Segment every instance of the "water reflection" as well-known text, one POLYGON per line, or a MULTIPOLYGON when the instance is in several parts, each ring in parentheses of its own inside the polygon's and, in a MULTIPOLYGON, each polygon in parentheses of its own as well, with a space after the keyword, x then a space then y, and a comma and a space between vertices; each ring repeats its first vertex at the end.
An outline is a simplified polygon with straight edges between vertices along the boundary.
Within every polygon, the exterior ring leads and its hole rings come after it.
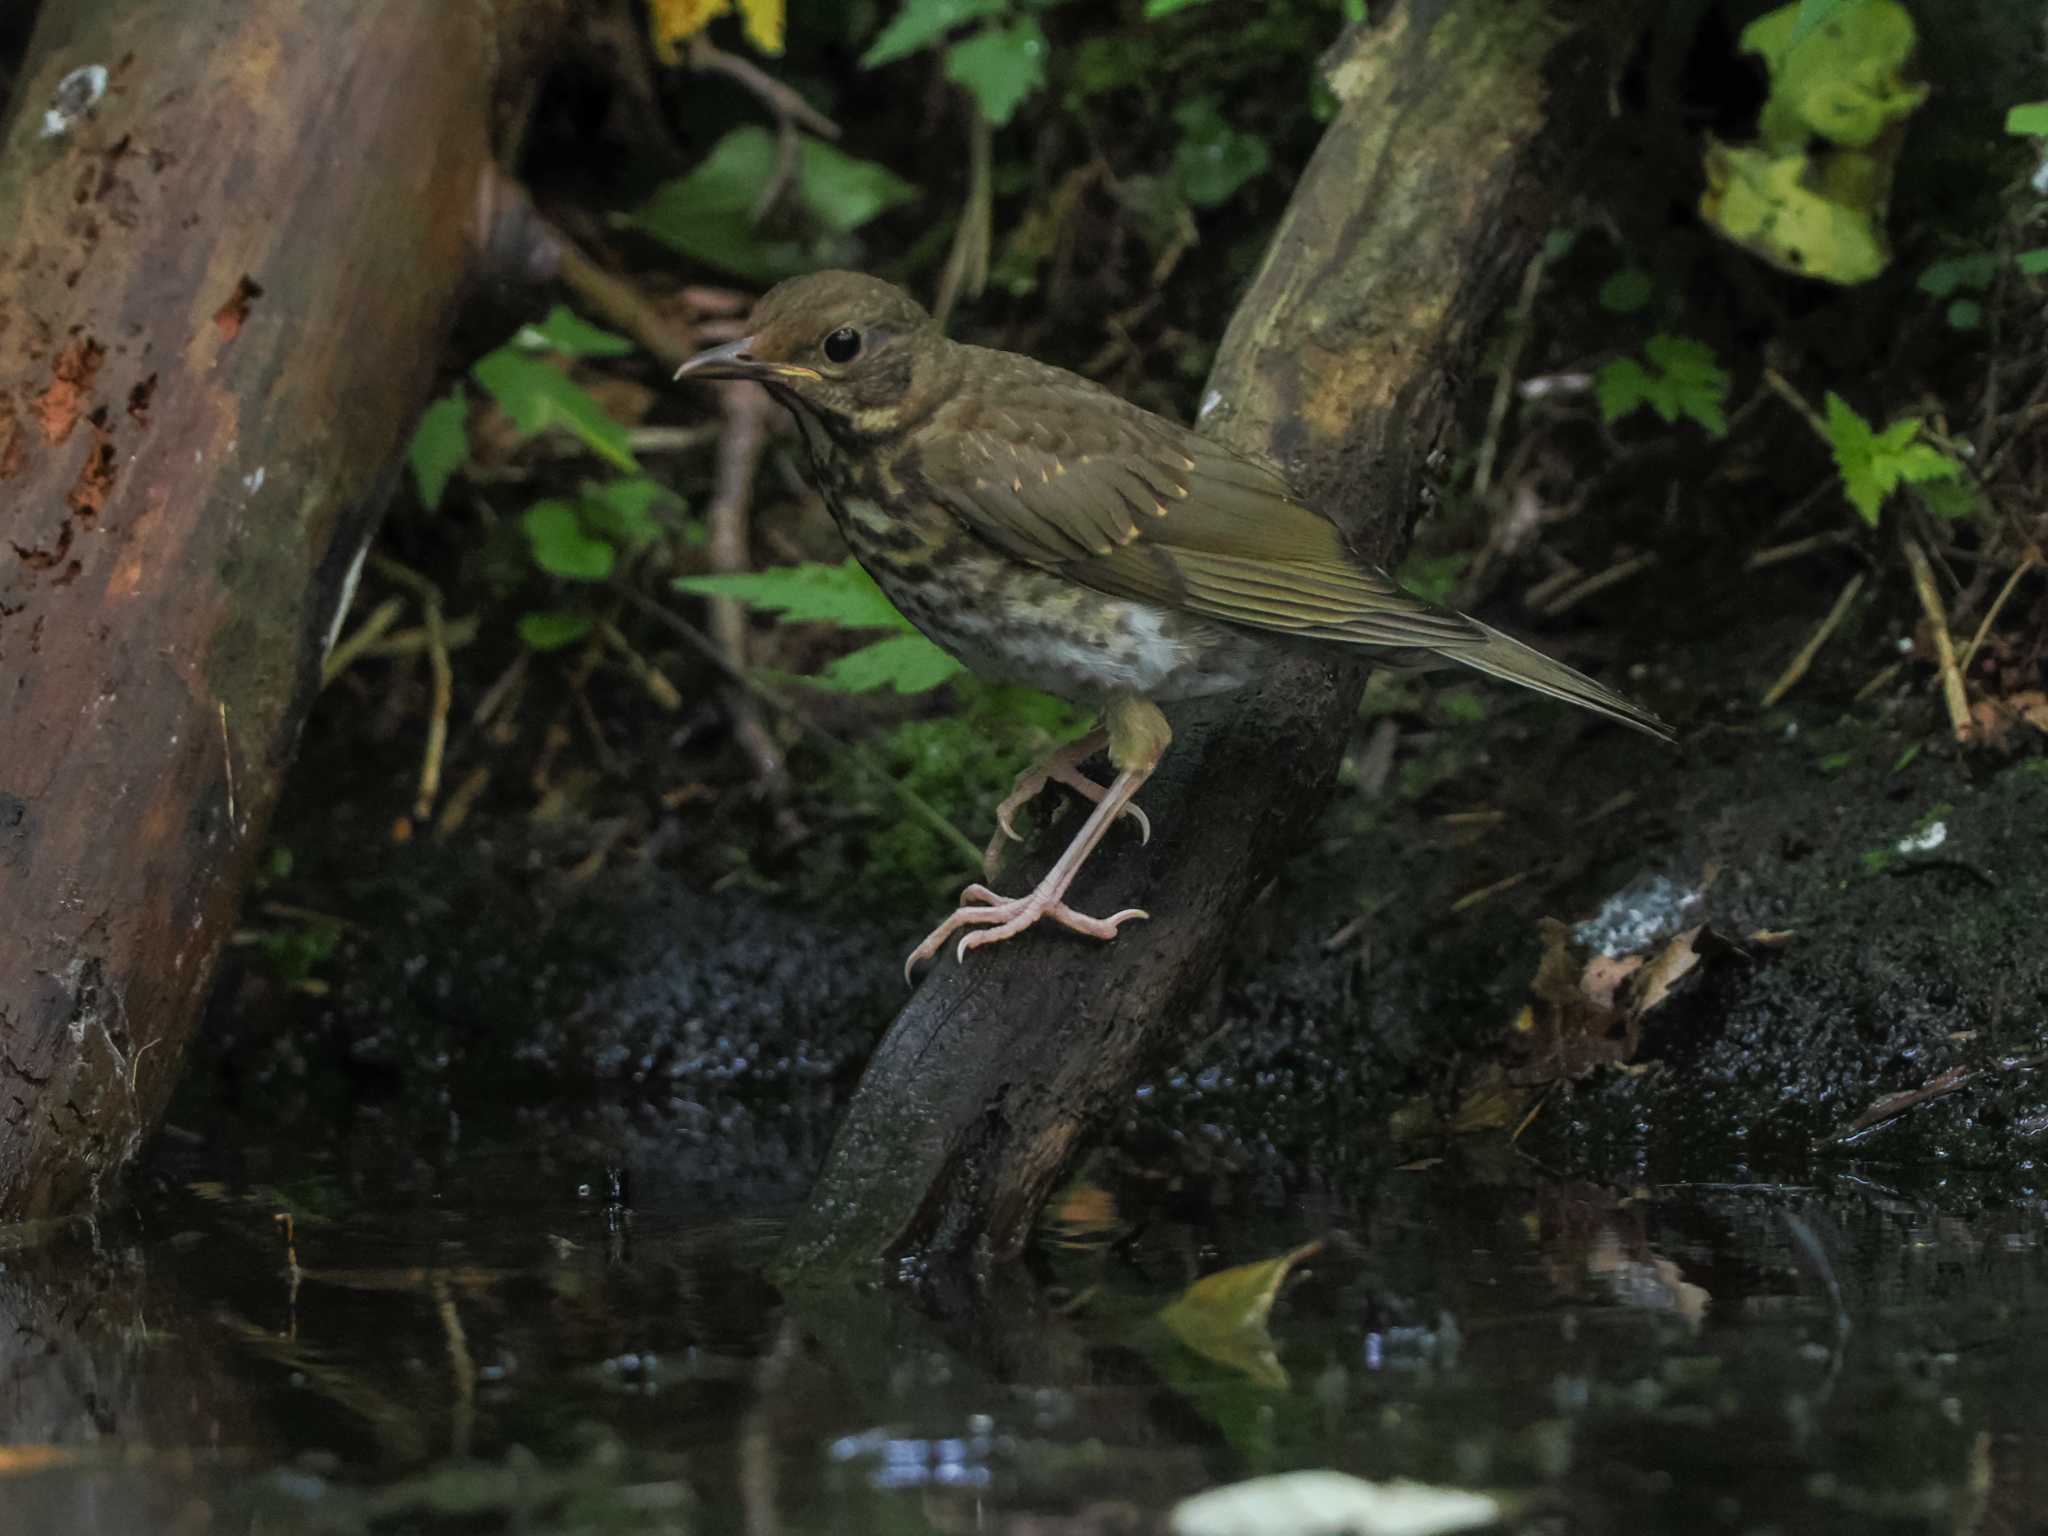
POLYGON ((389 1206, 319 1188, 183 1186, 152 1197, 143 1213, 0 1254, 0 1529, 105 1532, 692 1530, 790 1536, 813 1531, 1153 1531, 1177 1499, 1240 1477, 1306 1466, 1480 1488, 1508 1496, 1523 1519, 1581 1531, 2029 1530, 2048 1514, 2048 1281, 2038 1203, 1974 1205, 1952 1185, 1913 1195, 1854 1174, 1789 1185, 1685 1185, 1626 1190, 1446 1167, 1390 1175, 1367 1199, 1198 1217, 1149 1210, 1142 1192, 1082 1185, 1056 1208, 1028 1267, 999 1277, 980 1305, 939 1317, 877 1287, 785 1299, 760 1277, 775 1234, 768 1224, 694 1221, 686 1203, 604 1201, 602 1169, 545 1191, 509 1149, 389 1206), (1158 1314, 1200 1276, 1294 1251, 1316 1237, 1324 1244, 1282 1277, 1270 1317, 1243 1349, 1193 1347, 1158 1314))

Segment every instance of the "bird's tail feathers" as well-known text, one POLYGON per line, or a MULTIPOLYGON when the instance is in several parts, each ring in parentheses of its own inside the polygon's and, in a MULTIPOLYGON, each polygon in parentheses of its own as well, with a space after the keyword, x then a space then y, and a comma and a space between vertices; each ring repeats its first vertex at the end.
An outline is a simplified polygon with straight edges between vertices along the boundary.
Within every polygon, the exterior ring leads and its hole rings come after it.
POLYGON ((1674 740, 1674 731, 1656 715, 1573 668, 1498 631, 1473 621, 1486 638, 1473 648, 1441 646, 1438 653, 1488 675, 1516 684, 1605 716, 1666 741, 1674 740))

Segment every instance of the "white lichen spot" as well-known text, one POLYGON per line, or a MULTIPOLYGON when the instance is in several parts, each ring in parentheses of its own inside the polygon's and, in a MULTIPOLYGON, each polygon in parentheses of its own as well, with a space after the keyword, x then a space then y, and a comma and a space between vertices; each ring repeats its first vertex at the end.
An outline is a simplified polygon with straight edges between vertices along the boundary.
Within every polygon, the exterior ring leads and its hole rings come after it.
POLYGON ((242 484, 245 490, 253 495, 260 490, 265 481, 266 475, 266 470, 264 466, 259 466, 242 480, 242 484))
POLYGON ((53 94, 51 107, 43 114, 41 138, 61 137, 94 108, 104 95, 108 84, 108 71, 105 66, 94 64, 74 69, 60 80, 53 94))
POLYGON ((1895 846, 1899 854, 1913 854, 1929 852, 1942 846, 1946 841, 1948 835, 1945 821, 1937 820, 1899 840, 1895 846))
POLYGON ((1596 915, 1573 928, 1573 940, 1613 957, 1634 954, 1688 925, 1690 912, 1703 900, 1701 890, 1683 887, 1663 875, 1642 877, 1609 898, 1596 915))

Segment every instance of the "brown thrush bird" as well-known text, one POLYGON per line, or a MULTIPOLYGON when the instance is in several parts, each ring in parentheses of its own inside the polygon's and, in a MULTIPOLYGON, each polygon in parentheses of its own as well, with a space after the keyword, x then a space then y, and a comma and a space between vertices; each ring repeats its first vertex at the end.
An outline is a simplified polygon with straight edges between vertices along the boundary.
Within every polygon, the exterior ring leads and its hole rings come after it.
POLYGON ((1044 918, 1104 940, 1143 910, 1093 918, 1066 905, 1069 885, 1118 815, 1129 810, 1150 833, 1132 798, 1159 761, 1172 735, 1158 704, 1244 687, 1278 651, 1319 644, 1434 654, 1671 739, 1659 718, 1586 676, 1468 617, 1417 598, 1350 552, 1337 525, 1299 499, 1277 473, 1074 374, 1020 355, 955 342, 901 289, 858 273, 824 272, 783 282, 760 299, 747 337, 690 358, 676 377, 757 380, 794 414, 815 478, 854 554, 906 618, 975 672, 1099 705, 1103 725, 1027 770, 1001 805, 987 861, 990 879, 1015 811, 1054 781, 1096 803, 1068 848, 1031 893, 1009 899, 978 883, 963 890, 962 905, 907 958, 906 974, 964 927, 958 953, 1012 937, 1044 918), (1106 789, 1080 773, 1080 764, 1106 744, 1117 777, 1106 789))

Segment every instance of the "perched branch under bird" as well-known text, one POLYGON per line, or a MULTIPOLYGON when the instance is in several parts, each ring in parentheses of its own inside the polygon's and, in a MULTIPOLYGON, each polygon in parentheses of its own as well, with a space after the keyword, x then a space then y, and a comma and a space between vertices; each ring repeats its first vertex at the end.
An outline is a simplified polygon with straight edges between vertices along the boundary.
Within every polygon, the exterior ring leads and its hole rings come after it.
POLYGON ((906 618, 973 671, 1099 706, 1102 725, 1025 771, 1001 806, 986 865, 990 879, 1015 811, 1054 781, 1094 802, 1094 809, 1053 867, 1029 894, 1007 898, 979 883, 906 960, 906 975, 964 927, 957 954, 1016 936, 1042 919, 1106 940, 1143 910, 1089 917, 1065 901, 1075 876, 1120 814, 1150 829, 1133 801, 1172 738, 1159 704, 1248 686, 1277 654, 1306 647, 1356 646, 1446 658, 1670 740, 1660 719, 1589 677, 1475 620, 1417 597, 1350 551, 1337 524, 1299 499, 1279 474, 1074 374, 1021 355, 954 342, 901 289, 859 273, 823 272, 782 282, 759 301, 743 338, 693 356, 675 377, 757 380, 794 414, 815 478, 854 554, 906 618), (1080 764, 1105 745, 1117 777, 1105 788, 1081 773, 1080 764))

